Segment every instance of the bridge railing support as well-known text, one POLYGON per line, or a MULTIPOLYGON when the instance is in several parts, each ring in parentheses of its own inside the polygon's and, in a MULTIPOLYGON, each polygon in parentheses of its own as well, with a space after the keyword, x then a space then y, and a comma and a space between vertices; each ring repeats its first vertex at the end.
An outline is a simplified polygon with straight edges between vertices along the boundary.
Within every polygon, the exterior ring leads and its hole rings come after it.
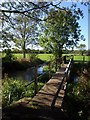
POLYGON ((63 89, 66 89, 67 82, 70 77, 71 70, 73 63, 73 57, 72 57, 69 62, 67 66, 65 71, 63 80, 64 82, 62 86, 63 89))

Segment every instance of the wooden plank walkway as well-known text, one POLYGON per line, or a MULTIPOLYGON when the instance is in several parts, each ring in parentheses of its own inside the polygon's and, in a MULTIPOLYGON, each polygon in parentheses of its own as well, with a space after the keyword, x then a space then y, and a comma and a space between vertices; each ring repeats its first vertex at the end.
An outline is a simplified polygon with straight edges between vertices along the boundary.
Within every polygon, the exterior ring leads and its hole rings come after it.
POLYGON ((63 99, 65 94, 65 90, 60 88, 62 88, 62 85, 64 81, 63 79, 65 74, 65 70, 67 66, 67 64, 65 64, 65 65, 61 67, 60 71, 56 72, 55 74, 45 85, 36 95, 32 100, 34 102, 37 104, 39 104, 37 105, 41 107, 54 108, 55 107, 60 108, 62 105, 63 99))

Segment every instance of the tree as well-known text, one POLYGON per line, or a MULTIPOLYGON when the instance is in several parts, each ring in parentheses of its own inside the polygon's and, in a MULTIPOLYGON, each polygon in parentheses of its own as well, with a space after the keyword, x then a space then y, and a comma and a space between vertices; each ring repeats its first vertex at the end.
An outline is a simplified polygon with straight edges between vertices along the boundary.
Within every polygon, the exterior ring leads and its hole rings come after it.
POLYGON ((37 29, 38 23, 39 25, 41 20, 42 22, 43 14, 45 15, 45 12, 46 14, 48 8, 51 4, 52 3, 42 2, 35 2, 37 3, 29 2, 24 2, 16 1, 18 2, 13 2, 7 1, 9 2, 2 2, 2 4, 0 4, 0 5, 2 9, 0 9, 0 18, 2 21, 2 31, 1 31, 3 43, 2 45, 5 49, 5 47, 10 49, 11 47, 9 43, 12 41, 16 44, 15 45, 22 49, 23 53, 23 57, 25 58, 25 54, 26 48, 28 44, 35 44, 37 43, 38 45, 38 39, 37 35, 38 35, 37 29))
POLYGON ((79 10, 75 10, 75 8, 73 8, 77 6, 73 6, 69 9, 70 8, 67 8, 63 10, 62 10, 58 8, 57 10, 55 9, 51 9, 47 17, 47 19, 44 24, 44 32, 41 36, 40 34, 40 44, 48 50, 51 50, 54 54, 57 57, 61 57, 63 48, 65 48, 77 46, 77 44, 80 39, 80 31, 81 33, 80 27, 78 21, 80 18, 81 15, 83 18, 83 15, 79 8, 77 9, 79 10))
MULTIPOLYGON (((39 22, 37 22, 31 18, 28 17, 23 14, 17 14, 19 13, 12 15, 11 14, 9 18, 6 13, 6 15, 4 15, 4 19, 6 20, 3 21, 2 30, 2 35, 3 43, 3 47, 7 47, 10 48, 10 44, 8 44, 8 41, 13 41, 18 48, 22 50, 23 54, 23 58, 25 58, 26 49, 28 44, 36 44, 38 42, 37 35, 38 35, 37 30, 37 23, 39 22)), ((6 2, 5 4, 2 5, 7 5, 9 9, 10 5, 11 5, 11 9, 13 9, 13 6, 9 3, 10 4, 9 6, 6 2)), ((17 9, 18 4, 16 7, 17 9)), ((34 13, 31 14, 34 15, 34 13)))
POLYGON ((16 46, 21 47, 21 49, 23 53, 23 58, 25 58, 26 49, 29 44, 36 44, 37 40, 36 42, 38 33, 36 32, 37 30, 37 23, 36 22, 31 20, 27 17, 22 15, 18 15, 16 18, 15 16, 16 20, 15 21, 16 25, 14 29, 15 33, 14 34, 14 41, 16 46))
POLYGON ((76 48, 78 48, 82 56, 83 56, 84 52, 85 48, 86 50, 86 45, 85 44, 81 44, 76 48))

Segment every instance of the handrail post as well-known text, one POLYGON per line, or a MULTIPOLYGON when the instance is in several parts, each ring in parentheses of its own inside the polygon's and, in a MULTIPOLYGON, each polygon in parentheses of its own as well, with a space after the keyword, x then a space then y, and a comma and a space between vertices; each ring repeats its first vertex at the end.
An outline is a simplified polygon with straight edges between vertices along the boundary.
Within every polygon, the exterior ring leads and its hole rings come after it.
POLYGON ((49 80, 51 76, 51 62, 49 62, 49 80))
POLYGON ((35 89, 34 94, 36 95, 38 91, 38 85, 37 87, 38 80, 37 75, 38 77, 37 72, 37 65, 35 65, 35 81, 34 85, 35 89))

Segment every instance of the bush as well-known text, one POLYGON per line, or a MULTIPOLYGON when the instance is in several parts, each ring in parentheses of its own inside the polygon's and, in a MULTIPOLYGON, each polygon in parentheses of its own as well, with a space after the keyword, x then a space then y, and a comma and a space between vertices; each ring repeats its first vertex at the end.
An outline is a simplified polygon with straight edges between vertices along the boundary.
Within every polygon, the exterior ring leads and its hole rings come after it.
POLYGON ((74 70, 75 70, 73 75, 79 70, 80 75, 79 77, 79 81, 76 83, 73 82, 68 84, 67 89, 67 94, 66 99, 67 105, 67 109, 68 115, 72 118, 70 119, 77 120, 89 120, 90 116, 89 113, 90 113, 89 109, 90 105, 90 77, 89 73, 90 67, 84 66, 84 69, 85 70, 81 69, 83 66, 81 66, 81 65, 77 67, 77 64, 75 67, 74 65, 74 70), (77 68, 75 69, 76 66, 77 68))
MULTIPOLYGON (((11 104, 16 101, 17 101, 22 98, 27 97, 33 97, 34 95, 34 83, 33 83, 28 86, 26 85, 30 83, 27 81, 22 81, 13 79, 9 79, 7 76, 3 82, 2 95, 2 106, 5 107, 9 106, 11 104)), ((40 88, 45 84, 43 83, 38 83, 38 90, 42 89, 40 88)))
POLYGON ((2 95, 2 99, 3 107, 10 105, 13 101, 16 101, 23 97, 24 97, 24 95, 25 91, 23 82, 18 80, 9 79, 5 79, 5 81, 3 83, 2 95))

